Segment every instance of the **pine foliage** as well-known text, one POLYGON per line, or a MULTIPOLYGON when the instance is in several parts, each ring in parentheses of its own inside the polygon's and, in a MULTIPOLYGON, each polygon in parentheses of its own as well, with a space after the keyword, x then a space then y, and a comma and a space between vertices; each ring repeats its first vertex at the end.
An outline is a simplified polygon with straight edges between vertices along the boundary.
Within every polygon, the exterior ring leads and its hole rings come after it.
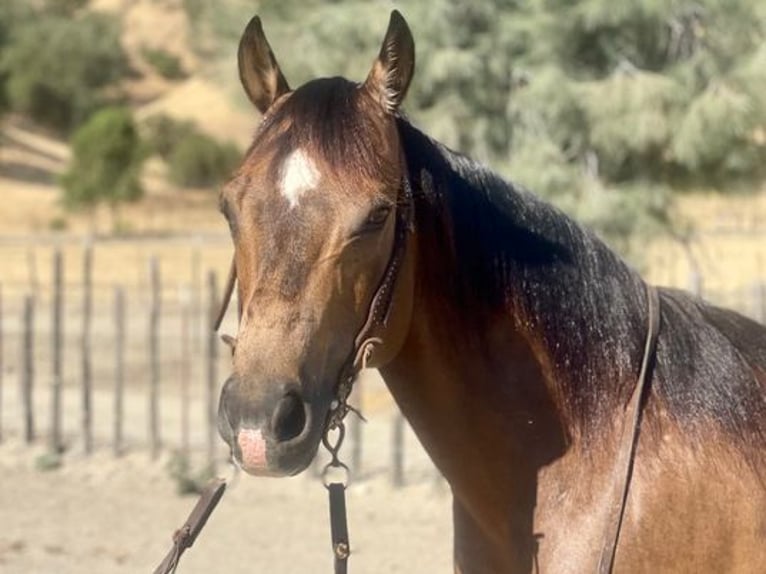
MULTIPOLYGON (((443 0, 382 3, 356 0, 265 0, 259 10, 273 46, 290 82, 295 85, 314 77, 339 74, 363 80, 376 51, 391 6, 401 10, 413 29, 417 47, 416 76, 405 106, 413 121, 434 137, 489 164, 511 179, 524 183, 615 240, 671 224, 673 195, 682 190, 703 186, 723 191, 757 186, 766 168, 766 4, 759 0, 443 0)), ((240 23, 247 17, 240 11, 237 16, 240 23)))
MULTIPOLYGON (((613 238, 667 223, 673 191, 704 183, 725 189, 730 184, 759 178, 766 162, 764 97, 766 86, 766 12, 757 0, 582 0, 576 1, 442 0, 426 3, 409 0, 396 3, 411 24, 417 41, 417 74, 406 108, 414 121, 439 140, 489 163, 508 177, 524 183, 613 238)), ((296 84, 319 75, 340 74, 363 79, 377 47, 389 5, 349 0, 329 2, 286 0, 264 3, 261 14, 290 80, 296 84)))

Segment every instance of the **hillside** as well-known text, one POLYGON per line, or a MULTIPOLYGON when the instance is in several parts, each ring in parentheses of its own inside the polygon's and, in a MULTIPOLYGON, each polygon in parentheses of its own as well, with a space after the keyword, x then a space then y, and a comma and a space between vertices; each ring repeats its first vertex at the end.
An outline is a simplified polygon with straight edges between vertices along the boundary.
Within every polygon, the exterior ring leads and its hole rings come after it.
MULTIPOLYGON (((257 118, 238 88, 233 60, 227 78, 213 66, 203 67, 190 46, 190 28, 180 0, 152 1, 95 0, 90 6, 91 10, 118 13, 122 23, 122 42, 133 72, 122 88, 140 124, 161 114, 175 119, 192 121, 202 131, 222 141, 231 139, 243 149, 247 145, 257 118), (164 78, 145 60, 144 52, 147 48, 162 50, 177 57, 188 77, 173 82, 164 78)), ((97 209, 95 214, 66 212, 60 204, 58 180, 71 156, 68 142, 54 137, 17 115, 5 118, 0 130, 0 191, 15 209, 0 210, 0 235, 20 235, 50 231, 66 231, 76 233, 109 233, 114 227, 113 214, 106 208, 97 209)), ((121 207, 119 214, 121 231, 131 233, 224 232, 217 212, 215 192, 195 189, 179 190, 170 185, 163 176, 165 168, 161 161, 154 159, 146 163, 143 179, 148 193, 143 201, 121 207)))
MULTIPOLYGON (((7 117, 0 132, 0 190, 14 208, 0 210, 0 236, 22 236, 44 232, 91 233, 108 234, 116 230, 124 234, 176 234, 205 233, 226 234, 216 208, 216 194, 211 189, 181 190, 166 182, 164 163, 154 158, 145 165, 143 178, 147 193, 141 202, 120 208, 117 214, 104 207, 91 214, 65 212, 59 201, 58 178, 66 167, 70 152, 67 142, 52 138, 19 117, 7 117)), ((119 14, 122 24, 122 41, 133 72, 123 87, 140 124, 159 114, 194 122, 201 130, 221 140, 229 138, 245 149, 258 119, 241 93, 237 78, 233 45, 231 57, 220 60, 203 58, 193 44, 200 41, 192 29, 181 0, 93 0, 88 9, 119 14), (165 79, 146 60, 146 49, 162 50, 178 58, 186 77, 174 80, 165 79)), ((692 283, 692 262, 703 272, 706 290, 719 291, 746 290, 766 273, 766 185, 760 194, 727 196, 708 192, 688 193, 678 199, 675 212, 679 221, 695 229, 688 249, 663 236, 641 251, 649 278, 659 283, 689 287, 692 283)))

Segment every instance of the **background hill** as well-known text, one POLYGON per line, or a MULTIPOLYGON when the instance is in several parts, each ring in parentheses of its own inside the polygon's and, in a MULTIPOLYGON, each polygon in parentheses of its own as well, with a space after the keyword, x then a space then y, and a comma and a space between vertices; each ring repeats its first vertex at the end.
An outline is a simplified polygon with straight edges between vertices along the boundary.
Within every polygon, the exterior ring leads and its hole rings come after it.
MULTIPOLYGON (((752 0, 685 2, 628 2, 520 3, 509 0, 422 3, 406 0, 396 3, 410 21, 418 45, 418 71, 406 108, 413 121, 441 140, 491 165, 500 173, 533 189, 592 227, 655 281, 685 286, 705 285, 709 292, 749 288, 762 278, 766 222, 763 169, 766 164, 766 105, 760 95, 766 87, 765 12, 762 3, 752 0)), ((215 208, 215 188, 248 144, 258 119, 239 89, 235 66, 235 46, 246 20, 258 10, 283 69, 294 86, 316 75, 342 74, 362 79, 375 53, 391 7, 387 4, 348 0, 332 2, 286 0, 261 2, 196 0, 9 0, 0 11, 2 133, 0 141, 0 188, 12 207, 0 211, 0 234, 58 233, 124 235, 226 232, 215 208), (61 176, 74 165, 71 145, 78 129, 97 111, 116 105, 128 107, 141 137, 140 187, 109 198, 61 190, 61 176), (71 76, 92 85, 64 86, 54 56, 37 49, 43 30, 58 53, 68 50, 67 62, 79 57, 85 64, 71 66, 71 76), (49 112, 61 98, 75 102, 69 116, 57 118, 49 112), (16 65, 27 49, 40 63, 16 65)), ((116 181, 98 190, 125 188, 116 181)))

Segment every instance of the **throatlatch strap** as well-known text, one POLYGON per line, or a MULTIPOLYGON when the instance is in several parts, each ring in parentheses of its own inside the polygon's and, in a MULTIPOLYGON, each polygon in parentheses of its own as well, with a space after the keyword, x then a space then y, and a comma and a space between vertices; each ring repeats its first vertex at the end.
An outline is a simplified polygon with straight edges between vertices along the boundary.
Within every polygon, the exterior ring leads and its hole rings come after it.
POLYGON ((648 330, 640 373, 634 390, 625 412, 625 420, 632 421, 628 434, 623 431, 623 438, 616 467, 625 469, 619 475, 624 477, 618 500, 612 509, 612 515, 607 527, 604 545, 598 568, 599 574, 608 574, 612 573, 629 491, 640 429, 642 405, 648 383, 652 375, 655 359, 657 340, 660 327, 661 310, 659 296, 656 287, 647 285, 648 310, 648 330))

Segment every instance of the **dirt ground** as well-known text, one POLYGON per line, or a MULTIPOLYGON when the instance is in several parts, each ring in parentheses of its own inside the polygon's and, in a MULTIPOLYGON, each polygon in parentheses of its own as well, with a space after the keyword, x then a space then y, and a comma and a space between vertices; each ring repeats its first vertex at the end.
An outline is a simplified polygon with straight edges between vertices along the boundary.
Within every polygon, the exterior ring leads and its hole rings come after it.
MULTIPOLYGON (((192 509, 197 497, 177 495, 177 483, 167 468, 180 443, 178 398, 168 388, 162 408, 163 450, 160 459, 152 461, 148 450, 145 389, 140 385, 126 387, 124 437, 126 454, 117 458, 112 454, 111 390, 97 387, 93 393, 95 452, 88 458, 83 453, 80 425, 79 388, 65 385, 63 428, 66 450, 59 468, 42 471, 48 427, 49 386, 42 383, 35 395, 37 440, 30 447, 21 441, 21 403, 15 378, 8 371, 2 385, 2 440, 0 446, 0 570, 1 574, 151 573, 170 547, 170 538, 192 509)), ((363 397, 353 398, 370 420, 360 428, 363 448, 360 474, 352 482, 347 495, 352 551, 351 571, 355 573, 428 572, 451 572, 451 499, 448 487, 432 466, 410 429, 406 429, 404 452, 405 487, 393 489, 390 469, 392 424, 397 414, 380 379, 371 370, 363 377, 363 397)), ((226 446, 218 439, 218 475, 230 479, 230 486, 195 546, 185 554, 178 572, 182 574, 226 572, 314 573, 331 571, 327 493, 312 470, 290 479, 261 479, 235 473, 226 462, 226 446)), ((202 467, 205 449, 204 400, 200 393, 191 394, 191 458, 195 473, 202 467)), ((351 434, 341 454, 349 462, 354 441, 351 434)))
MULTIPOLYGON (((146 453, 137 453, 116 461, 105 453, 46 473, 33 468, 34 452, 13 442, 0 446, 0 506, 4 523, 0 532, 0 570, 5 574, 60 574, 94 572, 105 574, 151 572, 168 550, 171 533, 183 522, 196 499, 178 496, 161 462, 148 463, 146 453)), ((310 573, 331 571, 326 493, 317 479, 301 476, 289 479, 262 479, 240 476, 229 489, 196 544, 183 556, 179 573, 242 572, 310 573)), ((347 500, 353 553, 350 564, 352 572, 447 572, 451 567, 450 498, 446 489, 430 481, 393 490, 382 476, 350 486, 347 500)))

